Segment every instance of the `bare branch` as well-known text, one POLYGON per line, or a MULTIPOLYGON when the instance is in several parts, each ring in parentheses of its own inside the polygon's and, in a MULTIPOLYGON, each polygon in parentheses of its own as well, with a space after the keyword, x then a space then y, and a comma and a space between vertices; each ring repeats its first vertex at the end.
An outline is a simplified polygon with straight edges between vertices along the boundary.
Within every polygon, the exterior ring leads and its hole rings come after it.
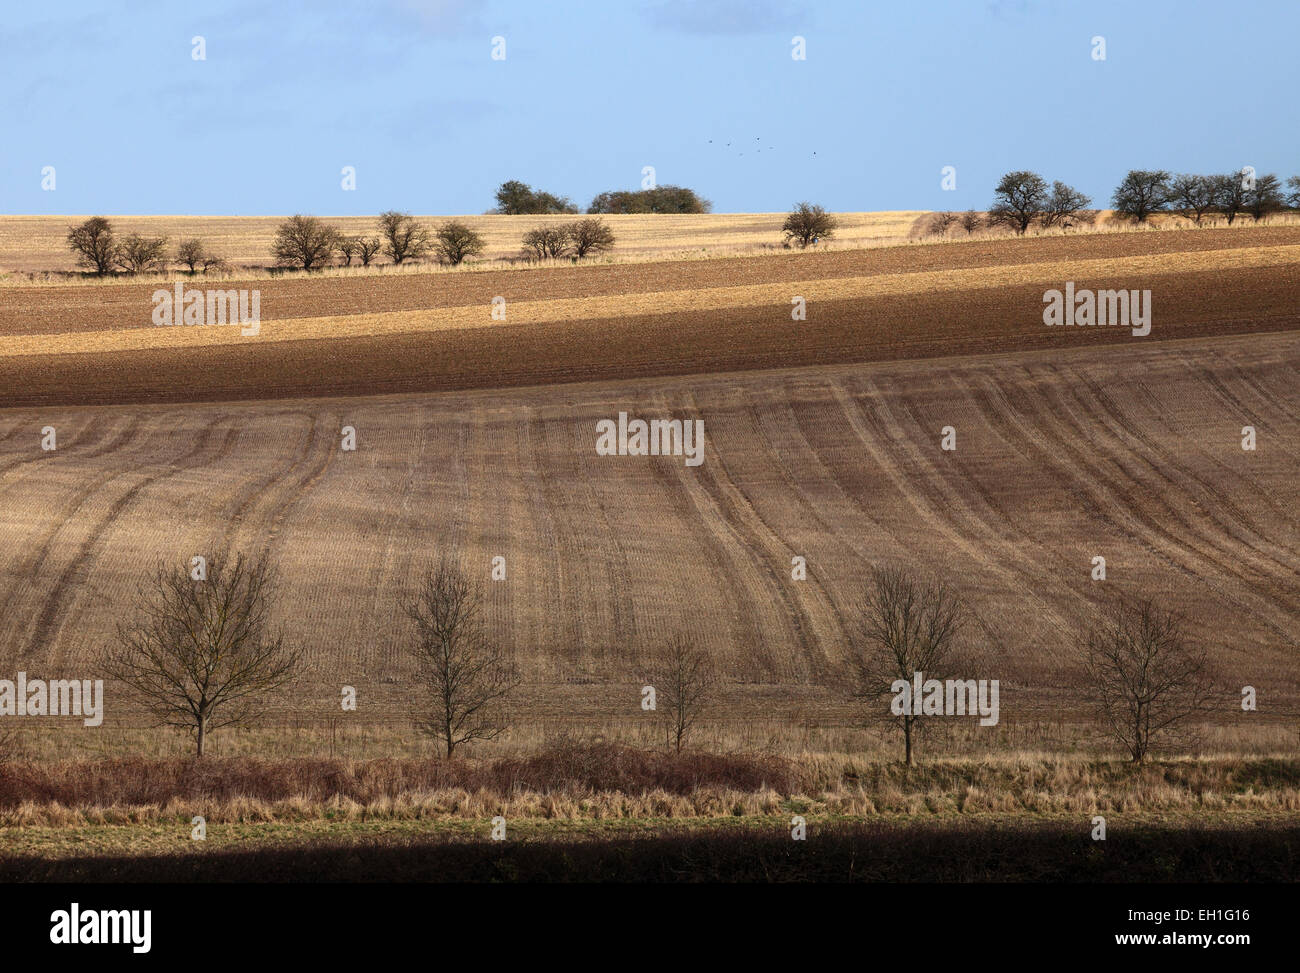
POLYGON ((286 648, 280 634, 271 635, 268 617, 276 585, 275 572, 265 554, 255 560, 221 551, 211 557, 205 580, 194 580, 184 566, 159 565, 138 593, 136 620, 118 627, 118 642, 104 650, 101 660, 108 675, 125 684, 161 725, 183 728, 195 733, 197 755, 202 757, 207 735, 218 728, 252 723, 270 694, 290 681, 300 666, 299 652, 286 648))
POLYGON ((656 697, 656 711, 664 722, 672 746, 677 754, 681 752, 688 736, 716 696, 717 676, 711 659, 705 651, 697 648, 683 635, 671 636, 652 662, 650 678, 656 697))
POLYGON ((446 756, 450 758, 458 746, 473 740, 492 740, 506 729, 500 703, 518 684, 517 672, 499 647, 486 638, 482 614, 482 593, 453 562, 445 559, 425 574, 417 594, 402 607, 416 628, 412 645, 421 684, 429 697, 415 716, 418 729, 442 741, 446 756))
POLYGON ((1186 731, 1194 717, 1205 711, 1217 691, 1209 667, 1207 654, 1186 642, 1180 615, 1159 609, 1151 599, 1136 601, 1119 600, 1110 604, 1084 637, 1085 670, 1090 684, 1089 693, 1100 720, 1114 740, 1126 749, 1134 763, 1141 763, 1152 750, 1188 741, 1186 731))

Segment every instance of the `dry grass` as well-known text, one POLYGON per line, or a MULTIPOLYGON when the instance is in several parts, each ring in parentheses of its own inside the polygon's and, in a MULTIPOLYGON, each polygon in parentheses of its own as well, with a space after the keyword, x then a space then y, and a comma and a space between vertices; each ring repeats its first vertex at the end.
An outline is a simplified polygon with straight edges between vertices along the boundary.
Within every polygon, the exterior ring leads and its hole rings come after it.
MULTIPOLYGON (((880 725, 858 725, 846 700, 831 693, 810 692, 808 687, 786 686, 783 694, 801 699, 799 705, 775 705, 772 697, 733 686, 693 733, 690 744, 699 752, 742 756, 777 756, 791 762, 815 754, 886 763, 899 759, 902 748, 897 734, 880 725)), ((434 743, 414 729, 399 700, 375 699, 376 711, 353 719, 321 718, 276 709, 255 726, 226 729, 208 739, 209 752, 213 757, 276 760, 429 760, 438 755, 434 743)), ((1048 704, 1059 712, 1029 720, 1006 713, 995 734, 968 722, 938 723, 926 732, 918 748, 923 760, 1001 759, 1008 754, 1106 761, 1124 757, 1084 712, 1065 717, 1062 705, 1048 704)), ((534 708, 519 707, 510 728, 498 740, 476 743, 466 751, 474 761, 517 760, 569 745, 574 738, 639 750, 667 750, 663 729, 641 718, 612 716, 591 704, 605 695, 561 686, 530 687, 544 695, 558 695, 573 712, 565 717, 539 714, 534 708)), ((192 756, 193 738, 178 730, 148 727, 144 715, 130 712, 92 734, 72 722, 56 722, 16 729, 9 747, 0 753, 0 760, 59 763, 70 759, 91 761, 133 756, 159 761, 192 756)), ((1300 743, 1294 724, 1287 715, 1202 725, 1188 754, 1219 758, 1295 753, 1300 743)))
POLYGON ((529 757, 479 761, 274 761, 238 757, 199 761, 128 758, 104 761, 0 764, 0 827, 15 828, 186 822, 197 813, 213 824, 330 819, 344 821, 446 819, 484 819, 500 813, 510 819, 583 820, 746 817, 798 814, 843 817, 1007 814, 1056 815, 1186 813, 1300 813, 1300 762, 1295 757, 1182 759, 1134 767, 1125 763, 1024 753, 974 760, 963 758, 932 761, 910 769, 898 764, 830 754, 802 754, 794 761, 771 755, 725 756, 691 752, 678 756, 611 745, 578 743, 546 749, 529 757))
MULTIPOLYGON (((781 250, 783 213, 766 214, 620 215, 603 217, 616 236, 616 251, 592 263, 697 259, 781 250)), ((134 232, 149 236, 167 236, 173 247, 179 239, 197 236, 204 240, 210 251, 222 255, 237 268, 262 268, 272 263, 271 250, 276 227, 284 217, 146 216, 110 216, 118 235, 134 232)), ((64 243, 68 227, 82 221, 86 216, 9 216, 0 216, 0 281, 4 271, 26 274, 75 270, 75 262, 64 243)), ((577 217, 447 216, 420 216, 431 227, 451 218, 467 223, 484 237, 488 249, 475 263, 454 273, 520 258, 522 234, 536 226, 569 222, 577 217)), ((907 238, 920 211, 836 214, 842 225, 835 238, 835 247, 852 248, 901 242, 907 238)), ((349 235, 377 235, 374 217, 326 217, 327 222, 349 235)), ((384 265, 385 272, 429 272, 437 269, 423 264, 409 270, 384 265)), ((359 268, 332 268, 327 273, 347 275, 376 272, 359 268)))
MULTIPOLYGON (((588 268, 668 262, 684 263, 748 256, 787 256, 780 229, 785 214, 771 214, 641 215, 606 216, 618 239, 615 250, 584 259, 581 266, 588 268)), ((129 216, 112 218, 119 232, 167 236, 173 245, 181 238, 199 235, 213 251, 227 256, 229 269, 195 276, 195 282, 260 281, 308 276, 270 266, 270 249, 279 217, 129 216)), ((66 227, 86 217, 0 215, 0 286, 93 286, 129 285, 142 279, 123 274, 100 278, 79 271, 65 244, 66 227)), ((535 225, 564 222, 574 217, 427 216, 419 218, 433 225, 453 217, 475 227, 489 245, 483 256, 454 267, 423 261, 394 266, 381 256, 371 267, 333 265, 311 273, 312 279, 478 274, 502 269, 541 270, 570 265, 569 259, 540 261, 522 259, 518 238, 535 225)), ((834 238, 816 247, 819 253, 881 248, 926 246, 1012 239, 1015 234, 1004 228, 967 233, 957 229, 941 237, 928 231, 928 213, 917 210, 835 214, 841 225, 834 238)), ((1073 229, 1034 229, 1022 239, 1080 238, 1099 234, 1108 236, 1147 235, 1172 232, 1214 233, 1300 225, 1300 214, 1276 214, 1259 223, 1207 220, 1198 226, 1178 216, 1164 216, 1142 225, 1115 218, 1104 210, 1094 224, 1073 229)), ((347 233, 374 235, 374 221, 369 217, 327 218, 347 233)))

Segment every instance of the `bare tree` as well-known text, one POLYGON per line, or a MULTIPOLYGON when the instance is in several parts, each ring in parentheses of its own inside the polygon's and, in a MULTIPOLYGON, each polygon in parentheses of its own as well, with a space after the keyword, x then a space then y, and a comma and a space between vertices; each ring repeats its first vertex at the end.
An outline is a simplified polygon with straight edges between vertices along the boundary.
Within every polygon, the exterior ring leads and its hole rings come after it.
POLYGON ((385 241, 385 252, 396 266, 407 260, 418 260, 427 254, 433 246, 429 231, 409 214, 396 211, 387 211, 379 215, 378 221, 382 236, 385 241))
POLYGON ((944 680, 955 676, 962 666, 975 664, 977 656, 959 645, 968 615, 955 593, 942 582, 918 578, 903 569, 892 567, 876 567, 858 609, 858 631, 852 639, 849 681, 852 695, 866 703, 868 719, 893 723, 902 731, 907 766, 913 763, 914 739, 926 725, 917 705, 912 705, 903 714, 895 714, 882 698, 895 695, 899 680, 910 685, 918 672, 928 679, 944 680))
POLYGON ((356 256, 360 248, 360 238, 355 236, 340 236, 337 245, 337 249, 344 259, 344 266, 351 266, 353 260, 356 256))
POLYGON ((589 254, 612 248, 615 238, 612 232, 600 218, 589 218, 572 222, 565 228, 568 234, 570 246, 575 256, 580 259, 589 254))
POLYGON ((364 267, 369 267, 375 256, 380 252, 382 244, 379 238, 375 237, 357 237, 358 248, 357 253, 364 267))
POLYGON ((1129 217, 1140 223, 1147 221, 1151 215, 1164 211, 1171 200, 1170 173, 1163 170, 1130 170, 1112 196, 1112 208, 1117 215, 1129 217))
POLYGON ((437 230, 434 248, 442 259, 453 266, 461 264, 467 258, 481 254, 487 246, 480 235, 464 223, 452 220, 441 225, 437 230))
POLYGON ((102 276, 112 270, 117 250, 117 245, 111 223, 103 217, 92 217, 78 226, 70 226, 66 239, 69 247, 77 255, 79 264, 93 270, 97 274, 102 276))
POLYGON ((273 253, 278 263, 284 266, 296 266, 308 271, 326 264, 331 258, 336 248, 339 235, 336 230, 315 217, 296 214, 278 226, 273 248, 273 253))
POLYGON ((187 239, 181 241, 178 245, 176 253, 176 262, 187 266, 190 274, 194 275, 201 264, 202 266, 207 255, 203 242, 198 239, 187 239))
POLYGON ((225 271, 229 269, 229 265, 224 257, 214 254, 208 253, 203 257, 202 262, 203 272, 206 274, 212 270, 219 272, 225 271))
POLYGON ((788 246, 790 242, 797 242, 802 249, 813 243, 832 238, 839 225, 838 221, 833 215, 826 212, 822 206, 801 202, 795 205, 784 221, 782 229, 788 246))
POLYGON ((1248 192, 1245 179, 1241 173, 1231 173, 1213 178, 1215 196, 1215 206, 1226 218, 1230 226, 1238 215, 1246 209, 1248 192))
POLYGON ((1042 226, 1048 228, 1055 226, 1068 228, 1083 220, 1082 214, 1091 203, 1091 198, 1060 181, 1054 181, 1051 194, 1048 199, 1041 217, 1042 226))
POLYGON ((1287 198, 1288 203, 1292 208, 1300 210, 1300 176, 1293 176, 1288 179, 1286 184, 1292 191, 1287 198))
POLYGON ((1156 746, 1175 744, 1193 717, 1205 710, 1216 692, 1205 652, 1187 643, 1179 614, 1158 608, 1152 599, 1133 601, 1119 600, 1111 603, 1088 631, 1083 642, 1090 698, 1109 734, 1140 764, 1156 746))
POLYGON ((1285 201, 1282 190, 1282 185, 1278 177, 1272 173, 1256 177, 1254 187, 1247 190, 1245 202, 1246 210, 1256 223, 1266 216, 1285 208, 1285 201))
POLYGON ((995 197, 988 213, 988 224, 993 225, 1007 225, 1023 236, 1031 224, 1039 219, 1049 204, 1050 197, 1046 182, 1039 174, 1029 171, 1013 171, 1004 175, 995 189, 995 197))
POLYGON ((522 241, 525 252, 539 260, 548 258, 553 259, 563 256, 571 245, 569 226, 547 227, 536 227, 525 234, 522 241))
POLYGON ((183 728, 195 734, 196 756, 203 756, 207 735, 219 728, 252 723, 269 695, 289 682, 300 666, 299 652, 285 647, 282 634, 271 632, 269 616, 276 589, 275 571, 265 553, 255 559, 220 551, 208 561, 205 580, 196 580, 184 566, 158 566, 138 594, 136 620, 118 627, 118 640, 103 652, 104 671, 127 686, 161 725, 183 728))
POLYGON ((506 729, 499 703, 519 684, 516 672, 500 648, 486 637, 482 611, 482 591, 454 563, 445 559, 426 573, 414 598, 403 606, 407 616, 416 624, 413 649, 420 681, 429 698, 416 715, 418 729, 440 740, 449 759, 457 746, 475 740, 492 740, 506 729))
POLYGON ((717 676, 711 659, 706 652, 694 646, 688 638, 679 634, 670 637, 652 659, 649 677, 655 691, 656 711, 664 725, 669 744, 680 755, 691 731, 711 704, 716 694, 717 676))
POLYGON ((1200 225, 1206 214, 1214 209, 1217 197, 1215 178, 1194 174, 1179 174, 1173 178, 1170 184, 1170 203, 1182 215, 1200 225))
POLYGON ((960 221, 960 216, 954 212, 946 211, 934 213, 931 217, 930 222, 931 233, 941 236, 945 236, 949 230, 960 221))
POLYGON ((135 233, 126 236, 118 245, 115 255, 115 261, 122 270, 132 274, 165 270, 167 262, 167 241, 165 237, 144 237, 135 233))
POLYGON ((984 225, 984 217, 979 213, 970 209, 961 215, 960 224, 969 236, 984 225))

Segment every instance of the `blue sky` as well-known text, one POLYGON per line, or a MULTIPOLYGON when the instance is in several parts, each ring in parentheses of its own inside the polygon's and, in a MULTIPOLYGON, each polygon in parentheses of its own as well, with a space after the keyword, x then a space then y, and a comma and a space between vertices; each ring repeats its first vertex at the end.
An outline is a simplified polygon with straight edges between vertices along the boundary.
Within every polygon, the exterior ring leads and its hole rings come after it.
POLYGON ((694 187, 722 212, 779 211, 804 198, 837 210, 984 208, 1000 173, 1022 167, 1071 183, 1103 204, 1127 168, 1300 173, 1300 132, 1294 107, 1300 87, 1300 3, 1149 0, 952 0, 948 2, 802 2, 798 0, 574 0, 358 0, 312 3, 221 1, 5 3, 0 39, 0 213, 368 214, 392 207, 422 213, 477 213, 491 207, 496 186, 512 177, 587 204, 599 190, 640 187, 642 166, 655 166, 657 181, 694 187), (957 168, 957 190, 941 190, 941 169, 957 168), (791 59, 791 38, 806 37, 807 60, 791 59), (341 169, 356 167, 356 190, 341 189, 341 169), (492 37, 506 38, 506 60, 491 59, 492 37), (44 166, 55 167, 55 190, 41 190, 44 166), (1093 60, 1093 36, 1105 37, 1106 60, 1093 60), (194 36, 205 39, 206 61, 191 58, 194 36))

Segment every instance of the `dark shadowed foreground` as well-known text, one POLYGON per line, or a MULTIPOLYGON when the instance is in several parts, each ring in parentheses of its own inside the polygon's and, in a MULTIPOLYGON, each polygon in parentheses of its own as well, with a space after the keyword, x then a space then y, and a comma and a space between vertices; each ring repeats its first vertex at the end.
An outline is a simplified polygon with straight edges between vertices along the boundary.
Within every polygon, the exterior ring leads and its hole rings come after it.
POLYGON ((452 840, 315 844, 250 851, 48 860, 29 857, 0 860, 0 881, 115 882, 283 882, 287 881, 516 882, 1261 882, 1293 882, 1300 862, 1300 825, 1242 830, 1153 826, 1127 830, 1113 827, 1106 841, 1093 841, 1085 828, 1060 824, 1006 827, 983 825, 891 827, 883 824, 840 824, 811 830, 805 841, 794 842, 786 828, 703 830, 633 839, 506 842, 452 840))

